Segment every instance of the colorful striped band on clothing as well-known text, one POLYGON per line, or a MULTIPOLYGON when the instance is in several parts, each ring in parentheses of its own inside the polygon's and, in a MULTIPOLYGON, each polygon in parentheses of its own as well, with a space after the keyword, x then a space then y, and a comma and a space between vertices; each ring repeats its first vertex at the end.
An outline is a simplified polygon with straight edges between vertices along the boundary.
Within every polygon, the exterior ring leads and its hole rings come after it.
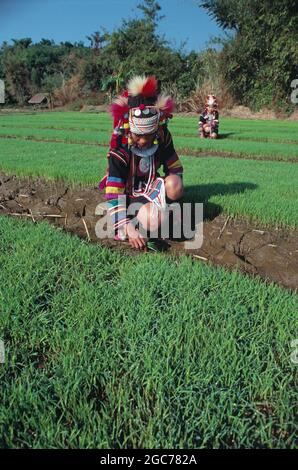
POLYGON ((124 194, 124 191, 125 187, 124 183, 107 183, 106 188, 106 194, 112 193, 116 195, 116 198, 119 193, 119 195, 124 194))
POLYGON ((115 196, 115 198, 118 194, 121 195, 125 192, 123 192, 124 187, 116 187, 107 185, 106 188, 106 194, 114 194, 115 196))
POLYGON ((105 198, 107 199, 111 199, 116 197, 119 195, 123 195, 125 187, 125 180, 121 178, 110 176, 108 176, 105 189, 106 191, 105 198))
POLYGON ((122 178, 110 176, 108 176, 107 181, 113 183, 125 183, 125 180, 122 178))
POLYGON ((114 199, 110 200, 108 204, 108 212, 112 222, 114 230, 118 229, 123 226, 127 224, 130 220, 127 216, 126 201, 126 196, 122 196, 115 198, 114 194, 114 199))
POLYGON ((169 169, 173 169, 176 168, 181 167, 181 164, 178 158, 176 161, 169 165, 168 166, 169 169))

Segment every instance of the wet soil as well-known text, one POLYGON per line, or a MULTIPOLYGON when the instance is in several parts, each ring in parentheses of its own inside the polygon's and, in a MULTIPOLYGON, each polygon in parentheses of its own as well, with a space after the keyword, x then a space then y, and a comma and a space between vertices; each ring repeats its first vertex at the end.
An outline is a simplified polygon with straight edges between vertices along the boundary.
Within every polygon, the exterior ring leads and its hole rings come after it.
MULTIPOLYGON (((242 272, 255 276, 260 276, 264 279, 290 289, 298 289, 298 230, 270 229, 252 224, 245 220, 232 218, 219 214, 212 220, 203 221, 203 243, 200 249, 186 250, 184 241, 167 240, 167 254, 177 255, 184 254, 192 256, 194 261, 214 264, 223 266, 231 270, 237 269, 242 272)), ((139 254, 130 248, 128 242, 117 242, 110 238, 98 239, 94 229, 101 216, 95 214, 96 207, 104 202, 103 194, 96 186, 80 187, 75 187, 62 181, 48 181, 41 178, 21 178, 0 172, 0 224, 2 215, 18 218, 25 218, 35 223, 44 220, 78 236, 131 255, 139 254)))

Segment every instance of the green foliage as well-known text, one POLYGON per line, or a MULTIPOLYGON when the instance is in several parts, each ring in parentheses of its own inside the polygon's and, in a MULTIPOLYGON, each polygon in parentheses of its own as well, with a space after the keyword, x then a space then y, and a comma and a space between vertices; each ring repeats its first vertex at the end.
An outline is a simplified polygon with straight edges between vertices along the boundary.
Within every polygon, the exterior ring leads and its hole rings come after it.
POLYGON ((159 11, 161 11, 161 8, 157 0, 147 0, 137 6, 137 8, 143 12, 145 20, 154 28, 156 27, 158 23, 164 16, 159 15, 159 11))
MULTIPOLYGON (((213 208, 220 206, 225 213, 248 217, 264 224, 298 227, 297 199, 298 195, 297 178, 298 164, 284 161, 297 158, 296 144, 298 137, 297 125, 295 121, 260 121, 221 119, 220 131, 226 138, 217 140, 207 139, 200 139, 196 136, 197 119, 176 117, 170 125, 176 149, 181 157, 185 172, 184 178, 185 194, 189 200, 202 201, 207 204, 207 211, 211 216, 213 208), (282 158, 284 162, 272 161, 250 161, 251 158, 258 159, 275 160, 282 158), (203 158, 182 156, 196 152, 203 158), (235 158, 218 158, 222 153, 235 158), (290 143, 290 138, 295 139, 290 143)), ((6 171, 17 173, 21 175, 35 175, 68 180, 75 183, 96 184, 104 174, 106 167, 106 155, 111 133, 111 117, 105 113, 94 115, 90 114, 54 112, 27 116, 13 115, 1 118, 0 135, 0 167, 6 171)))
MULTIPOLYGON (((207 139, 198 139, 197 119, 183 118, 177 117, 169 124, 175 143, 176 150, 181 154, 195 154, 200 155, 208 154, 229 156, 246 159, 261 159, 283 161, 298 161, 296 145, 298 141, 297 125, 294 121, 288 123, 277 120, 277 126, 270 121, 256 125, 254 120, 252 126, 240 120, 220 119, 220 133, 224 138, 219 140, 207 139)), ((10 116, 1 118, 0 136, 7 137, 16 137, 26 139, 48 139, 59 142, 68 142, 94 145, 98 143, 108 145, 111 137, 111 125, 110 118, 107 114, 105 119, 100 119, 100 126, 96 123, 92 126, 86 126, 85 121, 80 124, 68 126, 66 117, 52 124, 49 118, 43 123, 39 120, 36 124, 32 117, 27 117, 27 122, 18 119, 12 120, 10 116)), ((83 104, 80 100, 74 103, 70 110, 79 110, 83 104)))
POLYGON ((109 34, 104 29, 102 34, 100 31, 97 31, 89 36, 86 36, 87 38, 90 42, 90 46, 94 51, 95 54, 99 54, 105 43, 109 37, 109 34))
POLYGON ((41 85, 43 90, 47 93, 51 94, 53 93, 55 89, 60 88, 63 82, 63 75, 58 73, 56 74, 46 75, 43 79, 41 85))
POLYGON ((105 30, 97 31, 86 37, 90 42, 90 47, 68 42, 57 44, 47 39, 42 39, 39 43, 33 44, 30 38, 14 40, 12 45, 3 43, 0 53, 0 75, 4 76, 11 99, 23 105, 29 97, 36 92, 52 90, 55 83, 59 86, 58 76, 62 76, 62 88, 66 81, 77 75, 82 81, 83 85, 82 89, 87 94, 101 90, 106 91, 109 100, 125 86, 125 82, 134 74, 155 74, 162 82, 164 87, 170 88, 174 83, 181 96, 186 96, 195 89, 199 67, 198 55, 193 52, 189 54, 171 48, 164 39, 156 33, 156 28, 159 22, 163 17, 159 14, 161 8, 157 0, 144 0, 138 7, 144 16, 123 21, 119 29, 110 34, 105 30))
POLYGON ((234 37, 226 41, 223 50, 223 67, 226 79, 232 93, 238 102, 256 109, 266 106, 270 108, 292 110, 293 106, 290 101, 290 84, 292 80, 298 77, 298 13, 296 0, 288 0, 280 2, 280 0, 266 0, 261 2, 257 0, 249 0, 243 3, 236 0, 206 0, 199 2, 216 20, 221 27, 234 30, 234 37))
POLYGON ((10 101, 24 105, 27 101, 35 92, 46 91, 50 88, 52 93, 54 85, 58 86, 66 80, 70 78, 80 70, 81 62, 86 54, 83 46, 75 46, 68 43, 57 45, 52 41, 42 39, 39 43, 33 44, 28 38, 19 40, 13 40, 14 44, 10 45, 4 42, 0 50, 0 72, 4 77, 10 97, 10 101))
POLYGON ((107 92, 110 99, 124 87, 126 81, 134 74, 156 74, 165 88, 175 83, 180 93, 184 96, 195 89, 198 66, 198 56, 194 53, 186 54, 179 50, 173 50, 162 37, 158 36, 156 32, 156 26, 162 18, 159 14, 160 6, 155 0, 146 0, 137 7, 142 11, 144 16, 138 19, 123 20, 121 27, 113 33, 105 36, 105 46, 101 48, 100 53, 91 61, 86 62, 83 73, 84 79, 91 89, 101 89, 107 92))
POLYGON ((177 76, 180 76, 183 70, 183 59, 180 54, 171 50, 163 39, 155 34, 155 20, 151 22, 148 18, 140 19, 124 20, 120 29, 112 34, 106 47, 102 53, 102 60, 103 68, 111 75, 121 68, 122 73, 127 79, 134 74, 150 74, 154 73, 163 82, 171 82, 175 81, 177 76))
POLYGON ((30 73, 26 59, 27 48, 26 49, 17 45, 12 47, 5 45, 4 44, 1 56, 2 62, 2 67, 7 88, 7 90, 12 101, 20 104, 24 104, 30 96, 30 73))
MULTIPOLYGON (((34 224, 0 216, 0 338, 4 341, 6 362, 0 366, 0 448, 253 448, 295 448, 297 429, 293 404, 296 397, 296 366, 290 360, 292 339, 296 337, 298 295, 260 280, 193 261, 190 257, 169 258, 157 253, 130 257, 97 245, 91 245, 43 223, 34 224)), ((1 128, 12 134, 8 126, 45 141, 30 142, 19 139, 1 139, 0 167, 12 174, 41 176, 51 179, 63 179, 71 184, 97 184, 106 167, 106 147, 93 145, 98 135, 108 135, 112 119, 106 114, 54 113, 14 114, 1 118, 1 128), (68 143, 85 135, 92 145, 68 143), (64 143, 48 143, 45 139, 56 136, 64 139, 64 143)), ((224 213, 246 217, 263 224, 297 228, 297 164, 234 159, 181 157, 184 168, 185 200, 201 201, 208 216, 220 207, 224 213)), ((247 148, 251 138, 270 138, 280 141, 285 136, 298 139, 296 122, 221 119, 221 130, 234 133, 221 141, 206 141, 206 145, 217 146, 236 137, 242 138, 247 148)), ((170 124, 174 135, 195 133, 196 119, 178 117, 170 124)), ((276 151, 266 142, 273 159, 276 151)), ((292 147, 281 143, 281 148, 292 147)))
POLYGON ((91 245, 55 229, 46 223, 32 224, 1 216, 0 233, 0 311, 0 336, 5 345, 6 361, 0 368, 0 448, 140 448, 183 449, 206 448, 295 448, 297 431, 295 412, 297 365, 291 363, 291 340, 296 337, 298 300, 295 294, 261 281, 202 264, 184 256, 175 259, 159 254, 146 254, 130 257, 97 245, 91 245))
POLYGON ((82 74, 82 78, 85 84, 86 89, 90 91, 90 90, 97 91, 95 90, 100 90, 101 86, 101 80, 103 76, 102 65, 100 61, 95 57, 94 58, 85 62, 83 66, 82 74))
POLYGON ((211 47, 200 53, 192 52, 186 53, 182 47, 173 49, 163 37, 157 34, 157 27, 162 19, 161 8, 157 0, 144 0, 137 6, 143 16, 137 18, 123 19, 121 26, 111 34, 102 28, 87 36, 90 43, 90 48, 81 43, 62 42, 58 45, 51 40, 44 39, 33 45, 31 38, 14 39, 12 45, 4 42, 0 50, 0 76, 5 78, 8 102, 22 104, 34 93, 48 89, 56 80, 60 73, 62 80, 62 96, 64 84, 74 77, 81 83, 82 96, 87 99, 90 94, 104 90, 108 101, 125 86, 126 81, 134 74, 154 74, 159 78, 163 89, 172 93, 181 103, 195 92, 204 96, 211 88, 229 107, 231 103, 230 96, 238 103, 257 109, 267 107, 289 113, 295 108, 290 100, 292 80, 298 77, 298 17, 296 0, 265 0, 261 2, 257 0, 240 1, 236 0, 197 0, 198 4, 205 8, 221 27, 232 34, 227 38, 220 41, 222 49, 218 50, 211 47))

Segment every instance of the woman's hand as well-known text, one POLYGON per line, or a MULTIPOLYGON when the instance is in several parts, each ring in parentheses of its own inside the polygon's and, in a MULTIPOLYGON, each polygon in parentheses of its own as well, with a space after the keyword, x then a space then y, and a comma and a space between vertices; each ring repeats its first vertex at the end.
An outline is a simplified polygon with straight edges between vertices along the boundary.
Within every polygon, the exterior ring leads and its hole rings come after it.
POLYGON ((126 234, 129 240, 129 243, 132 248, 141 250, 146 249, 146 241, 142 236, 140 233, 134 226, 131 222, 129 222, 126 227, 126 234))

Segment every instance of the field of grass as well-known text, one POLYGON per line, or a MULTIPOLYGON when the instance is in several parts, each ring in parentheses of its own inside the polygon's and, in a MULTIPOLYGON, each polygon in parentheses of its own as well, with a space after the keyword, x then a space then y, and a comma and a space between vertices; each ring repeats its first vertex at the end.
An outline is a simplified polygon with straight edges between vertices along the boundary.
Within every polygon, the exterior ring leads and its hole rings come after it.
MULTIPOLYGON (((224 138, 240 140, 258 140, 282 142, 294 142, 298 143, 298 134, 297 123, 294 121, 276 120, 276 121, 237 119, 224 117, 220 117, 220 130, 224 137, 224 138)), ((170 124, 172 131, 178 135, 196 135, 197 118, 175 116, 175 117, 170 124)))
MULTIPOLYGON (((44 223, 34 225, 30 222, 0 217, 0 338, 5 342, 6 362, 0 365, 0 447, 67 448, 182 448, 297 447, 297 423, 294 409, 297 392, 297 366, 291 362, 291 342, 297 338, 298 296, 275 285, 193 261, 188 257, 170 258, 162 254, 131 257, 80 240, 44 223)), ((262 224, 297 228, 298 168, 297 163, 250 160, 251 144, 258 145, 274 160, 278 154, 276 145, 286 154, 296 146, 282 141, 282 130, 298 141, 296 122, 257 122, 226 119, 222 123, 222 132, 239 132, 246 141, 236 141, 236 134, 215 142, 205 143, 221 149, 225 142, 235 146, 244 144, 242 159, 208 156, 208 148, 202 158, 183 155, 185 199, 203 202, 208 215, 221 211, 255 220, 262 224), (271 136, 273 142, 251 142, 255 127, 257 135, 271 136)), ((0 170, 24 176, 43 176, 50 179, 64 179, 72 184, 97 185, 106 168, 106 147, 81 143, 66 143, 88 136, 88 143, 100 141, 99 135, 109 136, 110 118, 106 115, 74 113, 41 113, 43 114, 0 116, 0 134, 20 135, 16 139, 0 138, 0 170), (41 141, 59 136, 61 143, 41 141), (39 138, 41 142, 23 140, 30 135, 39 138)), ((177 126, 176 142, 181 141, 178 132, 192 133, 196 118, 178 118, 170 126, 177 126)))
MULTIPOLYGON (((298 228, 298 214, 297 210, 298 190, 298 164, 291 163, 256 161, 214 157, 195 158, 186 156, 181 158, 185 171, 184 179, 186 200, 192 200, 205 203, 206 215, 211 216, 220 209, 226 213, 246 217, 266 225, 294 227, 298 228)), ((103 147, 89 146, 81 144, 74 144, 37 142, 6 139, 0 141, 1 150, 0 157, 0 169, 10 172, 15 172, 21 175, 36 175, 54 179, 63 179, 73 183, 92 184, 97 185, 105 171, 107 163, 106 157, 107 149, 103 147)))
POLYGON ((296 430, 294 408, 297 386, 294 379, 298 368, 290 362, 291 342, 296 336, 298 297, 275 286, 267 286, 263 282, 202 265, 185 258, 170 261, 163 255, 130 258, 86 243, 56 230, 45 223, 35 225, 2 217, 0 227, 1 336, 6 344, 6 363, 0 366, 0 447, 81 447, 119 448, 136 447, 155 448, 248 447, 294 447, 296 430))
MULTIPOLYGON (((245 123, 223 118, 220 127, 223 138, 218 141, 197 139, 197 118, 182 118, 177 116, 169 126, 175 140, 175 145, 178 151, 186 153, 188 151, 206 152, 217 154, 224 153, 241 158, 284 160, 298 160, 298 132, 293 122, 281 122, 280 127, 270 127, 258 122, 254 130, 249 120, 248 129, 245 128, 245 123), (291 142, 286 145, 285 142, 291 142)), ((71 114, 68 120, 64 113, 46 113, 40 121, 34 116, 27 116, 22 122, 22 117, 16 115, 0 117, 0 136, 15 136, 21 138, 51 139, 59 141, 108 144, 111 132, 111 119, 108 114, 92 115, 81 115, 81 120, 71 114), (57 119, 53 120, 53 115, 57 115, 57 119)))
MULTIPOLYGON (((23 115, 17 114, 13 114, 0 116, 0 127, 4 126, 13 127, 28 127, 65 129, 69 128, 74 129, 91 129, 96 131, 100 129, 110 130, 111 126, 111 118, 107 113, 89 114, 74 112, 57 112, 53 113, 35 113, 23 115)), ((220 128, 222 133, 229 134, 228 138, 235 138, 239 137, 243 138, 247 137, 271 139, 279 141, 298 141, 298 135, 297 122, 285 120, 268 121, 264 120, 258 120, 236 119, 224 117, 220 117, 220 128)), ((170 121, 170 127, 173 131, 182 134, 187 134, 196 135, 198 118, 194 117, 182 117, 179 115, 175 115, 173 120, 170 121)))

